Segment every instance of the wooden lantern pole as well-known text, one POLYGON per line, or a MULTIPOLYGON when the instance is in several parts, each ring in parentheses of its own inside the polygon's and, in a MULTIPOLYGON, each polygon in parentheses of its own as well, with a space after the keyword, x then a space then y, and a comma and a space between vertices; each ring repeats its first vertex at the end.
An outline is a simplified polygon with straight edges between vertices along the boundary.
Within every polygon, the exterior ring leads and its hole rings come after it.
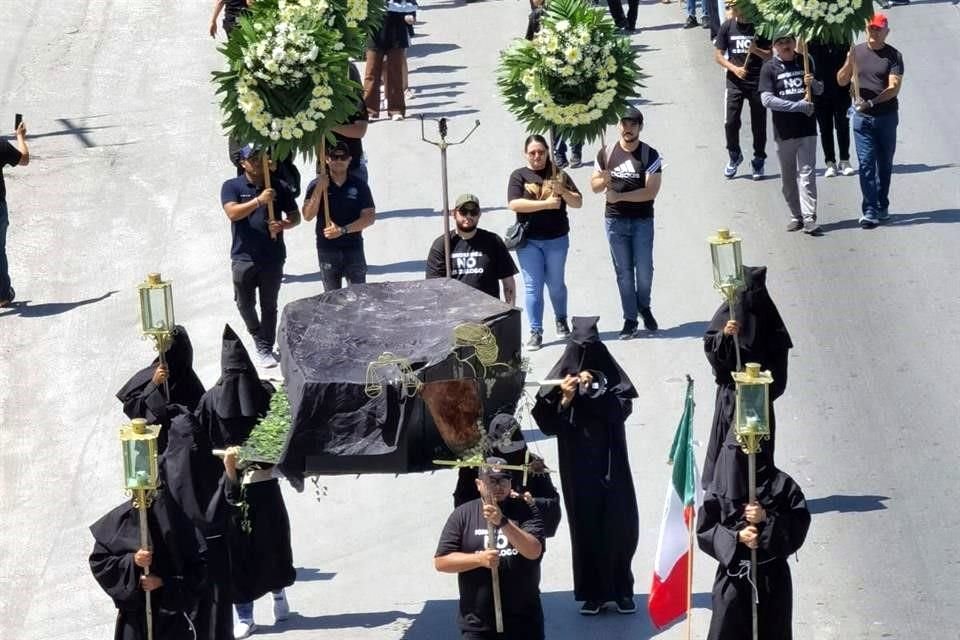
MULTIPOLYGON (((317 146, 317 153, 319 160, 321 177, 330 176, 327 170, 326 155, 326 146, 324 141, 325 137, 323 137, 317 146)), ((322 191, 322 200, 324 211, 324 227, 329 227, 332 223, 329 205, 329 195, 328 188, 324 187, 322 191)))
MULTIPOLYGON (((495 565, 491 570, 492 587, 494 603, 495 623, 497 633, 503 633, 503 620, 501 596, 499 576, 499 568, 495 565)), ((486 550, 496 550, 496 533, 494 524, 488 520, 487 525, 487 539, 486 550)), ((491 499, 485 490, 482 501, 486 504, 493 504, 491 499)), ((502 518, 507 517, 501 512, 502 518)))
MULTIPOLYGON (((141 489, 136 491, 136 503, 139 513, 139 522, 140 544, 141 549, 149 550, 149 538, 147 504, 147 492, 141 489)), ((145 591, 146 630, 147 636, 147 640, 153 640, 152 600, 150 591, 145 591)), ((150 572, 149 567, 145 567, 143 570, 143 576, 149 576, 150 572)))
MULTIPOLYGON (((264 150, 261 154, 264 185, 265 189, 271 189, 270 162, 267 152, 264 150)), ((268 214, 268 222, 274 222, 275 220, 274 201, 267 202, 268 214)), ((276 241, 278 235, 271 230, 270 232, 270 236, 272 240, 276 241)))
MULTIPOLYGON (((804 77, 810 73, 809 62, 809 58, 807 48, 807 43, 806 39, 801 39, 800 44, 802 49, 804 73, 804 77)), ((805 85, 805 100, 809 102, 812 101, 812 85, 805 85)))

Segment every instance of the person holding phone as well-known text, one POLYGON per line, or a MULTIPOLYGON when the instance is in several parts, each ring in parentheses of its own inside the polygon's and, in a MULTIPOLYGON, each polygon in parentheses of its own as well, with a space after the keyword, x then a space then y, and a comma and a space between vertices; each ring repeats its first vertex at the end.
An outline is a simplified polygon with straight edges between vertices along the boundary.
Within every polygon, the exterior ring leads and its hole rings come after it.
POLYGON ((9 267, 6 252, 6 235, 9 224, 9 213, 6 201, 6 190, 3 172, 3 166, 26 166, 29 162, 29 151, 26 139, 26 127, 21 115, 17 114, 15 120, 15 133, 17 141, 16 147, 5 140, 0 143, 0 308, 9 306, 16 296, 11 284, 9 273, 9 267))

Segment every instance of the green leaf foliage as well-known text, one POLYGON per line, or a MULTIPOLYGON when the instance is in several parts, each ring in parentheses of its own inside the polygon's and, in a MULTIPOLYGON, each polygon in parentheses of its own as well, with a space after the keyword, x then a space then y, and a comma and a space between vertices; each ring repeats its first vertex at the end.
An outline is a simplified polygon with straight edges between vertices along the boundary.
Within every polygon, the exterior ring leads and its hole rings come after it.
POLYGON ((271 397, 269 411, 254 427, 245 443, 241 446, 240 459, 249 462, 262 462, 276 464, 283 452, 292 423, 288 397, 284 387, 280 385, 271 397))
POLYGON ((858 33, 863 32, 866 22, 873 16, 874 8, 872 0, 738 0, 737 5, 745 15, 751 15, 758 32, 765 37, 772 39, 778 34, 789 33, 801 40, 837 44, 847 44, 853 41, 858 33))

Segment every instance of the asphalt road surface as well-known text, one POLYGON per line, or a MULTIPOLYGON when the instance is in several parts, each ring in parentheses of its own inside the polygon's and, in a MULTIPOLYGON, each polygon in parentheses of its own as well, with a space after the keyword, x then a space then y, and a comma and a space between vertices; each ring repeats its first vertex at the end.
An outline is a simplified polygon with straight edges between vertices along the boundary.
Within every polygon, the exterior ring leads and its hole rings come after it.
MULTIPOLYGON (((582 619, 573 603, 568 532, 564 522, 544 558, 542 585, 548 636, 552 640, 686 637, 683 623, 658 633, 644 612, 668 470, 664 460, 681 410, 683 373, 697 381, 696 434, 705 441, 711 418, 714 385, 698 339, 720 299, 711 288, 706 236, 726 225, 744 235, 745 263, 769 265, 769 285, 793 336, 789 388, 778 404, 778 463, 803 486, 815 518, 794 570, 796 638, 822 640, 960 638, 958 510, 960 307, 960 169, 956 46, 960 39, 960 10, 949 1, 917 0, 890 11, 891 39, 906 61, 889 225, 870 232, 856 227, 859 194, 856 177, 819 180, 822 238, 788 234, 772 139, 767 180, 723 179, 722 80, 704 30, 682 30, 683 6, 644 1, 634 39, 647 75, 639 104, 647 117, 643 138, 665 156, 663 187, 658 198, 653 307, 663 329, 657 338, 608 343, 641 391, 628 430, 641 518, 641 540, 634 562, 639 614, 582 619)), ((219 374, 219 335, 225 322, 242 327, 229 287, 229 225, 218 204, 219 187, 231 174, 209 74, 221 64, 206 28, 211 2, 0 1, 4 45, 0 63, 0 120, 24 112, 33 155, 30 167, 6 169, 11 224, 7 248, 20 304, 0 314, 0 638, 22 640, 110 638, 116 612, 88 572, 89 524, 121 500, 117 431, 124 418, 113 393, 153 355, 136 330, 135 284, 154 269, 175 280, 176 316, 192 333, 199 375, 209 386, 219 374)), ((409 61, 411 86, 418 89, 405 122, 374 122, 365 141, 379 220, 365 235, 371 281, 419 278, 429 245, 440 229, 439 153, 421 141, 417 115, 449 118, 452 139, 482 121, 467 144, 450 150, 450 193, 476 192, 486 209, 481 225, 502 232, 511 221, 504 200, 509 171, 520 165, 523 133, 496 96, 494 74, 498 51, 526 28, 527 2, 427 1, 409 61)), ((422 640, 455 637, 456 578, 434 572, 431 559, 443 523, 452 506, 453 473, 325 478, 300 495, 286 487, 299 580, 288 592, 294 616, 274 627, 266 601, 256 607, 263 637, 422 640)), ((620 327, 620 313, 598 197, 586 194, 584 208, 574 213, 567 275, 571 315, 601 315, 601 330, 611 338, 620 327)), ((289 233, 283 302, 320 292, 311 222, 289 233)), ((714 561, 698 552, 695 576, 694 638, 706 636, 714 561)), ((548 345, 531 359, 537 375, 545 372, 563 349, 548 333, 548 345)), ((555 443, 532 432, 533 449, 556 461, 555 443)), ((590 164, 570 173, 586 192, 590 164)))

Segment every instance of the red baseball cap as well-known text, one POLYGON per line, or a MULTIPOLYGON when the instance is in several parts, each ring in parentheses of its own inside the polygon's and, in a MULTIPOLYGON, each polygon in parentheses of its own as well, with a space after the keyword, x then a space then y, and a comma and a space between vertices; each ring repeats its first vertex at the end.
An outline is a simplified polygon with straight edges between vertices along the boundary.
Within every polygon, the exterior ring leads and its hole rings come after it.
POLYGON ((883 13, 879 13, 874 14, 867 26, 882 29, 886 29, 888 26, 888 20, 887 16, 883 13))

